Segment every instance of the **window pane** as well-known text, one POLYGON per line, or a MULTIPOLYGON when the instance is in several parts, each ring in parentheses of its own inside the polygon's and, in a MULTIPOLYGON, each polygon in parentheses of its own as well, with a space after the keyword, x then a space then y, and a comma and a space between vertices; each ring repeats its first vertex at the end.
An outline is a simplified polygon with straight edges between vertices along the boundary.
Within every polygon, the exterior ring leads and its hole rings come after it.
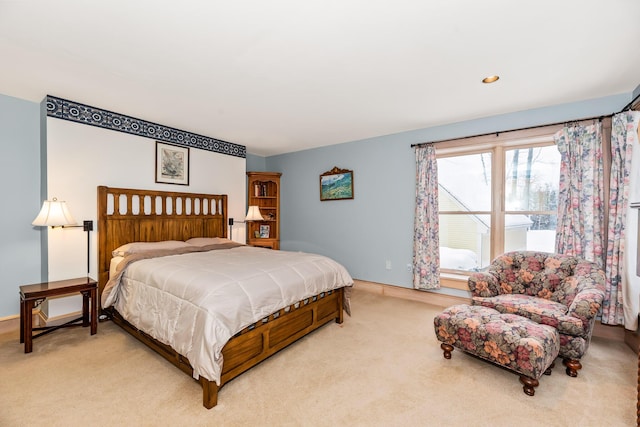
POLYGON ((479 154, 442 158, 438 159, 439 207, 440 211, 491 211, 491 153, 485 153, 479 154))
POLYGON ((545 215, 534 214, 530 215, 505 215, 505 235, 504 244, 505 252, 512 251, 526 250, 550 252, 554 252, 555 244, 555 235, 557 220, 557 215, 545 215))
POLYGON ((476 271, 488 265, 490 261, 490 215, 452 214, 441 214, 439 218, 440 246, 440 268, 446 270, 476 271))
POLYGON ((561 156, 556 146, 520 148, 506 151, 505 176, 505 206, 507 211, 555 211, 557 207, 557 199, 561 156))
POLYGON ((438 158, 440 226, 440 243, 441 267, 442 271, 473 271, 487 267, 491 261, 491 252, 521 250, 554 251, 559 174, 561 157, 554 144, 542 147, 512 147, 480 154, 471 154, 438 158), (506 176, 493 196, 500 199, 504 197, 504 203, 500 203, 505 211, 499 210, 492 212, 492 170, 495 166, 502 169, 493 171, 494 176, 506 176), (492 214, 499 223, 504 222, 504 229, 498 233, 490 229, 492 214), (504 162, 493 162, 492 154, 505 155, 504 162))

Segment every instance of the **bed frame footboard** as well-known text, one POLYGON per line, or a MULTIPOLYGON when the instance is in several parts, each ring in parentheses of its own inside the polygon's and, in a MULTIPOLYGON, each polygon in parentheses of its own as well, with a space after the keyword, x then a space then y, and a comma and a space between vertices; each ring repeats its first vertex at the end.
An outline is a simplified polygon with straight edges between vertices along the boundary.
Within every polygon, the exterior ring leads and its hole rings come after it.
MULTIPOLYGON (((340 325, 343 321, 344 287, 311 297, 278 311, 246 328, 231 339, 222 350, 224 361, 220 385, 203 377, 198 380, 203 389, 203 406, 210 409, 217 405, 219 389, 229 381, 301 338, 333 320, 340 325)), ((189 375, 193 377, 193 369, 187 358, 179 354, 173 349, 139 330, 122 318, 116 310, 110 310, 109 314, 114 322, 189 375)))

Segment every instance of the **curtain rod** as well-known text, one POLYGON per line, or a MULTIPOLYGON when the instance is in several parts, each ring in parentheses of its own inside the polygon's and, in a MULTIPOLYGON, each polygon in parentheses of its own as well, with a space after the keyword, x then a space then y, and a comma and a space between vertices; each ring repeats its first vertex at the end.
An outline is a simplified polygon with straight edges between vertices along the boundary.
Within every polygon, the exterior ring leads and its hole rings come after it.
POLYGON ((472 135, 463 137, 455 138, 451 138, 421 143, 411 144, 412 148, 425 145, 441 143, 450 141, 455 140, 461 140, 485 136, 492 135, 498 135, 504 133, 521 131, 540 128, 548 126, 552 126, 575 122, 585 121, 599 119, 597 120, 601 120, 605 118, 612 117, 613 113, 608 115, 603 115, 584 118, 565 121, 541 125, 532 126, 514 129, 499 131, 490 132, 482 134, 472 135))
POLYGON ((411 144, 411 148, 430 144, 434 144, 456 140, 460 140, 491 135, 495 134, 498 135, 502 133, 513 132, 534 129, 548 126, 552 126, 575 122, 585 121, 598 119, 599 120, 606 118, 611 117, 615 114, 621 113, 630 109, 636 101, 640 98, 640 94, 639 94, 630 101, 624 108, 617 113, 612 113, 607 115, 603 115, 584 118, 565 121, 548 124, 526 127, 515 129, 491 132, 463 137, 455 138, 451 138, 421 143, 411 144))

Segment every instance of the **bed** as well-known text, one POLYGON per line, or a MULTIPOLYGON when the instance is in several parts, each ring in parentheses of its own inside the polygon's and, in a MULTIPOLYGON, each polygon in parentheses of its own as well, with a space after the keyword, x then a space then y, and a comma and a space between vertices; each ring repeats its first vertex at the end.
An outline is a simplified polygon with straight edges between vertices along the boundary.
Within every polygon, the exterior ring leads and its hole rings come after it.
MULTIPOLYGON (((348 297, 353 281, 344 268, 328 258, 310 254, 290 253, 240 245, 227 240, 227 196, 206 194, 100 187, 98 191, 98 280, 101 299, 107 302, 101 310, 117 324, 199 382, 203 389, 203 405, 209 409, 216 405, 219 389, 229 381, 307 334, 332 321, 343 323, 343 310, 348 309, 348 297), (207 270, 228 273, 227 266, 236 264, 245 257, 252 257, 251 266, 263 266, 251 274, 253 287, 264 293, 271 288, 283 298, 274 303, 273 295, 267 297, 269 304, 257 303, 258 297, 249 295, 251 309, 239 306, 237 320, 222 333, 223 341, 218 341, 218 335, 200 340, 192 330, 189 345, 167 339, 179 325, 191 324, 190 320, 163 319, 166 311, 172 316, 181 309, 175 307, 191 307, 191 300, 175 306, 169 301, 165 308, 155 299, 153 310, 139 310, 138 316, 123 303, 127 295, 138 294, 127 290, 133 285, 164 296, 166 290, 154 288, 149 271, 156 275, 166 266, 176 264, 190 277, 187 281, 201 287, 185 288, 188 294, 207 293, 207 281, 216 289, 237 289, 227 283, 219 285, 205 275, 207 270), (173 241, 183 244, 177 248, 135 255, 127 252, 119 269, 112 265, 115 250, 149 242, 162 242, 173 241), (334 268, 339 272, 333 279, 330 272, 322 270, 322 279, 301 276, 294 280, 302 270, 315 270, 320 268, 314 264, 307 268, 300 268, 302 260, 278 261, 289 256, 308 256, 311 261, 334 268), (190 351, 193 345, 199 345, 214 356, 211 369, 203 351, 190 351), (158 320, 151 326, 139 319, 145 317, 158 320), (184 248, 201 240, 208 243, 184 248), (201 263, 202 267, 189 265, 186 261, 201 263), (172 330, 164 334, 160 326, 172 330), (294 265, 295 273, 285 271, 294 265), (109 282, 110 272, 116 276, 109 282), (121 274, 123 281, 114 279, 121 274), (298 292, 307 292, 303 297, 298 292), (215 342, 211 351, 210 342, 215 342)), ((206 316, 205 325, 216 322, 212 307, 202 307, 193 316, 206 316)), ((169 272, 162 279, 161 287, 179 273, 169 272)), ((246 277, 234 278, 230 281, 246 284, 246 277)), ((225 329, 217 327, 194 328, 199 331, 225 329)), ((218 293, 216 298, 203 298, 214 301, 221 299, 224 294, 218 293)), ((136 301, 135 307, 145 306, 136 301)), ((200 320, 194 320, 196 326, 200 320)))

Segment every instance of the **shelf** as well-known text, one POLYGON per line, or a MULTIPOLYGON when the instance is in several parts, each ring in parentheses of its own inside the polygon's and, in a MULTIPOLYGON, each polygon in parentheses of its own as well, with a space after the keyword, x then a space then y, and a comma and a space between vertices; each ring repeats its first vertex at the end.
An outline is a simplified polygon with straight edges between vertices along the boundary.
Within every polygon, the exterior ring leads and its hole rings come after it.
POLYGON ((268 247, 272 249, 279 249, 280 223, 280 214, 279 210, 280 206, 280 179, 281 173, 275 172, 247 172, 248 181, 247 198, 248 206, 258 206, 264 219, 262 220, 251 222, 247 224, 247 244, 257 246, 268 247), (260 238, 255 236, 255 232, 260 232, 261 226, 269 227, 269 237, 260 238))

